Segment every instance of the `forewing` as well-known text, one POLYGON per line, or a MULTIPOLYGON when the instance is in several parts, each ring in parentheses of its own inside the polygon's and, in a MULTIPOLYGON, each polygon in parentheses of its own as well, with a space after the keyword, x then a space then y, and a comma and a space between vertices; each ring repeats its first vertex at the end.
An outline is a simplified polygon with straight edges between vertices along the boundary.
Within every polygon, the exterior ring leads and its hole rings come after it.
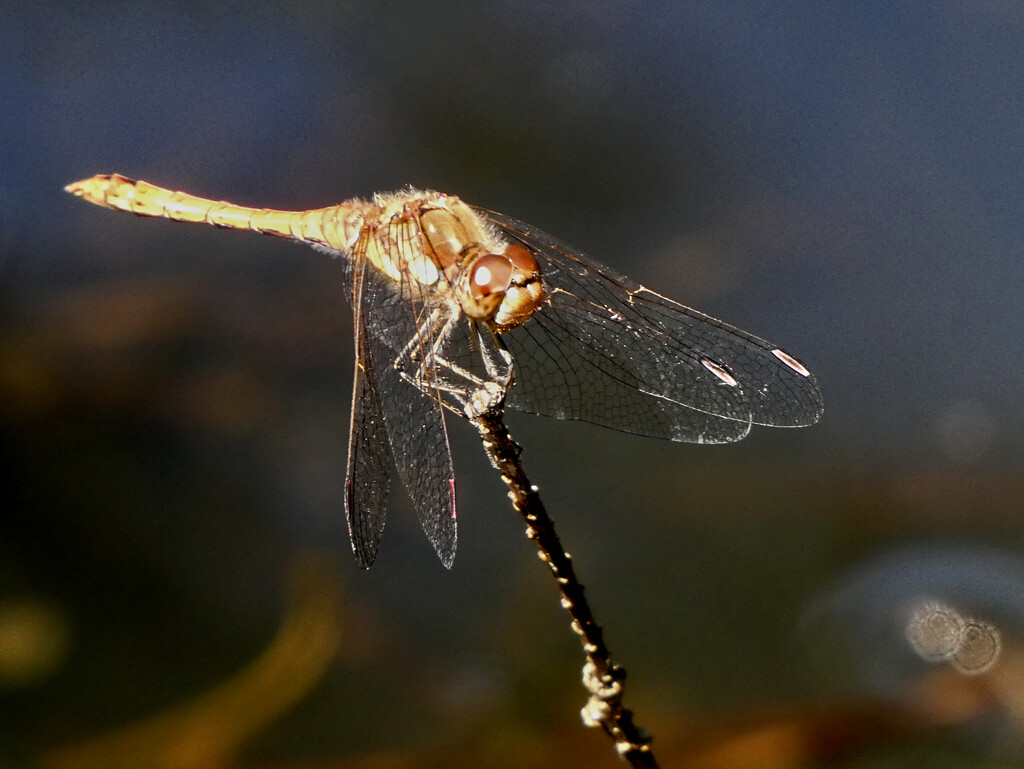
POLYGON ((395 339, 416 340, 428 350, 432 340, 426 337, 430 330, 423 328, 430 311, 414 295, 375 270, 367 267, 364 280, 362 308, 369 357, 377 384, 383 422, 400 477, 413 502, 423 529, 445 566, 451 568, 457 540, 454 476, 443 408, 439 398, 425 392, 401 375, 416 377, 416 367, 406 359, 400 359, 393 348, 395 339), (400 361, 403 371, 395 366, 400 361))
POLYGON ((385 523, 390 474, 391 449, 385 425, 377 371, 379 365, 368 341, 365 326, 363 280, 358 275, 353 299, 356 357, 346 487, 346 511, 350 535, 355 556, 362 568, 369 568, 374 560, 385 523))
POLYGON ((499 213, 478 209, 481 215, 499 228, 506 237, 529 248, 537 257, 548 294, 546 302, 526 323, 502 335, 516 362, 517 377, 506 402, 518 409, 563 418, 580 419, 629 432, 691 442, 728 442, 744 437, 751 423, 775 426, 803 426, 819 420, 824 405, 816 381, 803 366, 772 344, 657 294, 529 225, 499 213))

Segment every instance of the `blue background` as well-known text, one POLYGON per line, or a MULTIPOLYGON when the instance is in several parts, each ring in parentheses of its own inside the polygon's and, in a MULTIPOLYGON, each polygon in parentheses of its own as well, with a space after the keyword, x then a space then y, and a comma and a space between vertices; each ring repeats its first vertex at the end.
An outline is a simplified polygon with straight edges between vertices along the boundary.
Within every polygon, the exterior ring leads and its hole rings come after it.
MULTIPOLYGON (((509 421, 634 686, 638 718, 672 734, 681 720, 794 702, 896 695, 906 674, 868 679, 821 634, 806 634, 806 612, 829 605, 830 586, 880 553, 940 544, 955 574, 960 553, 982 572, 989 552, 1015 559, 1022 538, 1024 207, 1024 9, 1002 2, 815 3, 334 3, 10 3, 0 27, 0 382, 12 509, 0 531, 0 598, 43 608, 67 643, 43 674, 3 689, 0 751, 33 758, 184 701, 243 667, 274 634, 291 564, 319 551, 345 594, 342 652, 311 696, 248 743, 250 762, 361 755, 384 749, 446 751, 502 733, 517 746, 576 726, 578 654, 553 594, 467 425, 452 430, 460 492, 460 548, 452 573, 441 569, 398 491, 377 565, 363 574, 350 562, 342 506, 352 356, 350 315, 331 259, 271 239, 135 219, 82 204, 61 190, 75 179, 111 171, 200 195, 263 207, 307 209, 406 185, 442 190, 533 223, 665 294, 778 343, 813 369, 827 398, 825 419, 807 431, 756 429, 742 445, 708 448, 669 444, 516 414, 509 421), (827 661, 808 673, 807 646, 827 661)), ((985 588, 1007 633, 1024 607, 1006 581, 985 588)), ((897 577, 888 604, 869 611, 898 613, 897 577)), ((988 755, 986 737, 968 755, 988 755)))

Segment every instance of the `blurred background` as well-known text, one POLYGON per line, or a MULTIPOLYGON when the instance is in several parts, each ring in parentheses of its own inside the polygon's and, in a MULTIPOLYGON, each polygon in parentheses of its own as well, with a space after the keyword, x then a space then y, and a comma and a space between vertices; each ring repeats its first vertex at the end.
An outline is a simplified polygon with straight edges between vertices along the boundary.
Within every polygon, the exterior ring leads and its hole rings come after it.
POLYGON ((451 427, 460 494, 459 551, 451 573, 440 565, 397 486, 376 566, 362 573, 352 559, 342 511, 353 354, 351 318, 334 261, 307 248, 253 235, 139 219, 89 206, 61 191, 67 182, 110 171, 238 204, 295 209, 318 207, 408 184, 441 190, 535 224, 660 292, 776 342, 813 369, 827 399, 824 420, 808 430, 755 429, 742 444, 714 447, 671 444, 515 413, 508 418, 618 658, 630 671, 627 699, 668 766, 1014 766, 1024 759, 1024 429, 1024 259, 1024 6, 994 0, 887 3, 546 2, 40 3, 12 0, 0 29, 0 472, 0 767, 247 767, 619 765, 604 737, 579 725, 581 655, 548 578, 467 424, 451 427), (907 625, 930 600, 995 629, 1000 640, 990 665, 968 671, 960 639, 929 657, 907 625))

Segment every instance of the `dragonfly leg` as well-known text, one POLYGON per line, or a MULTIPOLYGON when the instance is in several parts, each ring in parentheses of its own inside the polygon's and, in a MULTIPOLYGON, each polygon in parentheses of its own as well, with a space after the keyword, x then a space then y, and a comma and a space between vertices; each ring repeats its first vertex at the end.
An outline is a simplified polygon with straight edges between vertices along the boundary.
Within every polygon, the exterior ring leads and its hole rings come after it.
POLYGON ((476 364, 466 365, 457 361, 446 348, 455 337, 454 332, 464 319, 458 314, 437 307, 422 319, 415 334, 396 357, 393 365, 403 379, 431 398, 453 411, 464 416, 466 406, 474 393, 484 388, 497 389, 504 393, 512 383, 514 367, 512 356, 494 330, 488 327, 486 333, 477 322, 470 321, 466 336, 461 337, 468 345, 471 358, 476 364))
POLYGON ((486 386, 496 387, 504 392, 511 386, 514 368, 512 355, 506 348, 496 333, 488 327, 489 337, 485 337, 481 331, 479 322, 472 322, 471 333, 469 338, 471 349, 483 364, 484 375, 477 374, 447 358, 440 350, 440 345, 436 346, 432 354, 435 368, 444 368, 464 381, 465 385, 457 385, 448 391, 457 397, 461 405, 465 406, 466 401, 472 391, 481 389, 486 386))
POLYGON ((443 370, 450 372, 460 379, 469 382, 475 387, 480 380, 469 371, 447 360, 440 351, 452 332, 458 320, 456 315, 435 309, 421 322, 416 332, 395 359, 393 365, 403 379, 440 404, 462 414, 462 397, 467 390, 466 384, 449 381, 439 373, 443 370), (458 402, 454 405, 442 397, 442 393, 453 396, 458 402))
POLYGON ((479 324, 475 324, 475 333, 474 337, 479 347, 480 351, 489 380, 496 383, 506 390, 512 385, 514 370, 513 357, 492 327, 486 327, 493 345, 486 345, 479 329, 479 324))

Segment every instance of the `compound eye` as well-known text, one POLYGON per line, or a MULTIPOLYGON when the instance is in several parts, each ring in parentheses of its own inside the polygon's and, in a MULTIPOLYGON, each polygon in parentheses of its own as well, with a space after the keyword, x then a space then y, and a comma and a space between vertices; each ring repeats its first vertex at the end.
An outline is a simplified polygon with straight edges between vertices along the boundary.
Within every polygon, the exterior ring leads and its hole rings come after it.
POLYGON ((522 245, 515 243, 508 245, 504 252, 504 257, 509 260, 516 270, 529 275, 535 275, 539 274, 540 270, 539 264, 531 251, 522 245))
POLYGON ((481 301, 496 294, 503 295, 507 290, 512 280, 513 266, 509 258, 493 254, 484 254, 477 258, 470 268, 469 283, 470 293, 474 300, 481 301))

